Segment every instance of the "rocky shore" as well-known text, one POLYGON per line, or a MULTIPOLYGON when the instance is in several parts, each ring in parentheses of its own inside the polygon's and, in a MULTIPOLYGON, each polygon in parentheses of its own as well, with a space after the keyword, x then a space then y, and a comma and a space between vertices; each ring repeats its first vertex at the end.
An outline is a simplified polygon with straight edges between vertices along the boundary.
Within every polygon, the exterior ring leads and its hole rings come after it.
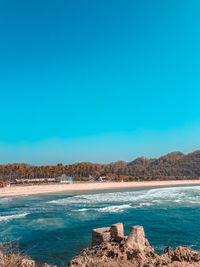
MULTIPOLYGON (((68 267, 166 267, 164 266, 173 267, 200 267, 200 255, 186 248, 180 246, 173 250, 171 247, 167 247, 162 255, 156 254, 145 237, 143 226, 132 226, 128 236, 124 236, 124 228, 122 223, 118 223, 108 227, 93 229, 91 247, 85 249, 76 256, 68 263, 68 267)), ((25 256, 21 256, 17 254, 3 254, 0 248, 0 267, 34 267, 38 266, 35 261, 32 260, 25 256)), ((51 266, 45 263, 41 267, 57 267, 55 266, 51 266)), ((62 265, 67 267, 67 262, 66 265, 62 265)))
MULTIPOLYGON (((28 256, 21 256, 18 254, 3 254, 0 250, 0 267, 36 267, 37 265, 35 261, 30 259, 28 256)), ((57 266, 52 266, 45 263, 45 264, 42 265, 42 267, 55 267, 57 266)))
POLYGON ((110 227, 94 229, 92 233, 92 247, 84 249, 82 252, 71 260, 68 265, 70 267, 127 267, 161 267, 165 266, 174 267, 200 267, 200 255, 186 248, 179 246, 174 250, 168 246, 162 255, 157 255, 145 237, 143 226, 133 226, 128 236, 124 236, 123 223, 117 223, 110 227))

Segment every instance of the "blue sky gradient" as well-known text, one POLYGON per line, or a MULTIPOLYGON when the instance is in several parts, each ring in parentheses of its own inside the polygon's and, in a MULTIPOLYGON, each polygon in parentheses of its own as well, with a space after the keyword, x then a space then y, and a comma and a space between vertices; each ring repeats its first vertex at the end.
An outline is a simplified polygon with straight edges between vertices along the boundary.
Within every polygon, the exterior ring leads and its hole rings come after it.
POLYGON ((1 117, 0 130, 0 163, 17 162, 25 162, 33 164, 56 164, 60 162, 65 164, 80 161, 105 162, 117 160, 131 160, 138 156, 156 157, 169 152, 180 150, 186 153, 199 148, 200 134, 200 110, 199 105, 200 89, 200 4, 198 0, 188 1, 160 1, 152 0, 132 1, 104 0, 98 1, 86 0, 28 1, 1 0, 0 5, 0 86, 1 98, 0 113, 1 117))

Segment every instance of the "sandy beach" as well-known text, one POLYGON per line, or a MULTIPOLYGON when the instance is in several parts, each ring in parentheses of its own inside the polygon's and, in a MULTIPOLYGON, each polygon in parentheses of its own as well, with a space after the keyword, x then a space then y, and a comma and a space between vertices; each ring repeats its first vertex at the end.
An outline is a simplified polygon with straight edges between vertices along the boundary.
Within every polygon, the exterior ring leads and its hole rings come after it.
POLYGON ((0 197, 6 197, 17 196, 30 195, 47 193, 62 192, 67 191, 65 192, 76 191, 101 190, 116 189, 122 189, 142 187, 158 187, 167 186, 196 185, 200 185, 200 180, 183 180, 179 181, 159 181, 137 182, 117 182, 87 183, 62 184, 44 185, 40 185, 18 186, 13 186, 4 188, 0 188, 0 197))

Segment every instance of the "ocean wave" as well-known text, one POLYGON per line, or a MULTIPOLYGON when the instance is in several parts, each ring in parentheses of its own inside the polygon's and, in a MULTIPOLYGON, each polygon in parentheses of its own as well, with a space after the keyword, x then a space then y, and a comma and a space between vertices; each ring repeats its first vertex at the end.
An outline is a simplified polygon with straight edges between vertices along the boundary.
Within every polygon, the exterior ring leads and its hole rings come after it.
POLYGON ((9 221, 13 219, 23 218, 24 217, 28 215, 30 213, 23 213, 21 214, 10 215, 4 216, 0 216, 0 221, 9 221))
POLYGON ((121 212, 125 210, 125 209, 132 208, 132 206, 130 205, 115 205, 111 206, 108 206, 100 208, 84 208, 76 210, 72 210, 72 211, 79 212, 94 211, 101 212, 110 212, 108 213, 121 212))
MULTIPOLYGON (((126 202, 132 200, 136 200, 142 197, 136 194, 131 196, 133 197, 130 200, 131 195, 129 194, 130 192, 128 192, 124 193, 118 192, 114 192, 116 193, 105 193, 86 195, 77 195, 69 198, 65 198, 56 200, 53 200, 47 203, 54 204, 64 205, 69 204, 86 204, 95 203, 107 203, 126 202)), ((136 192, 131 192, 134 194, 136 192)))
POLYGON ((194 252, 198 254, 200 253, 200 249, 196 249, 196 246, 192 244, 193 245, 185 245, 185 247, 186 247, 194 252))
POLYGON ((200 205, 200 189, 199 185, 194 187, 183 187, 163 188, 159 188, 147 190, 138 191, 122 192, 102 193, 98 194, 78 195, 66 198, 59 199, 53 200, 47 203, 61 205, 76 205, 78 206, 83 205, 87 206, 88 205, 97 205, 100 203, 106 203, 110 204, 111 203, 116 204, 114 203, 127 204, 131 204, 137 206, 142 203, 141 207, 142 206, 154 205, 173 204, 179 205, 192 204, 200 205))
POLYGON ((81 208, 83 209, 71 210, 74 212, 83 212, 91 210, 95 210, 91 208, 81 208))
POLYGON ((101 208, 95 209, 96 211, 101 212, 106 212, 113 213, 118 212, 122 212, 126 209, 131 208, 133 207, 130 205, 121 205, 117 206, 109 206, 101 208))
POLYGON ((149 207, 153 205, 154 204, 148 203, 141 203, 132 207, 133 208, 137 209, 138 208, 149 207))
POLYGON ((14 198, 11 197, 4 197, 0 198, 0 204, 3 203, 3 204, 9 202, 14 198))

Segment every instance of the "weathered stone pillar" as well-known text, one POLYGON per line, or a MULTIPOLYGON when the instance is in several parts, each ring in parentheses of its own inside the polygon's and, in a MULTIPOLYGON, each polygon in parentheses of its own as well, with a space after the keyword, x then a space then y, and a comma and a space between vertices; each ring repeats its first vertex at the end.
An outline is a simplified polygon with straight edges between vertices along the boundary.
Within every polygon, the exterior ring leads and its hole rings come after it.
POLYGON ((125 237, 124 236, 124 228, 122 223, 116 223, 118 224, 114 224, 112 225, 110 230, 111 234, 111 238, 112 238, 117 241, 121 238, 125 237))
POLYGON ((104 242, 110 242, 111 236, 110 231, 110 227, 103 227, 105 228, 101 228, 93 229, 92 234, 92 246, 99 245, 104 242))
POLYGON ((146 246, 145 245, 145 240, 146 242, 144 230, 142 226, 134 226, 130 228, 132 229, 131 230, 128 237, 126 241, 126 245, 134 249, 137 249, 142 251, 144 250, 146 246))

